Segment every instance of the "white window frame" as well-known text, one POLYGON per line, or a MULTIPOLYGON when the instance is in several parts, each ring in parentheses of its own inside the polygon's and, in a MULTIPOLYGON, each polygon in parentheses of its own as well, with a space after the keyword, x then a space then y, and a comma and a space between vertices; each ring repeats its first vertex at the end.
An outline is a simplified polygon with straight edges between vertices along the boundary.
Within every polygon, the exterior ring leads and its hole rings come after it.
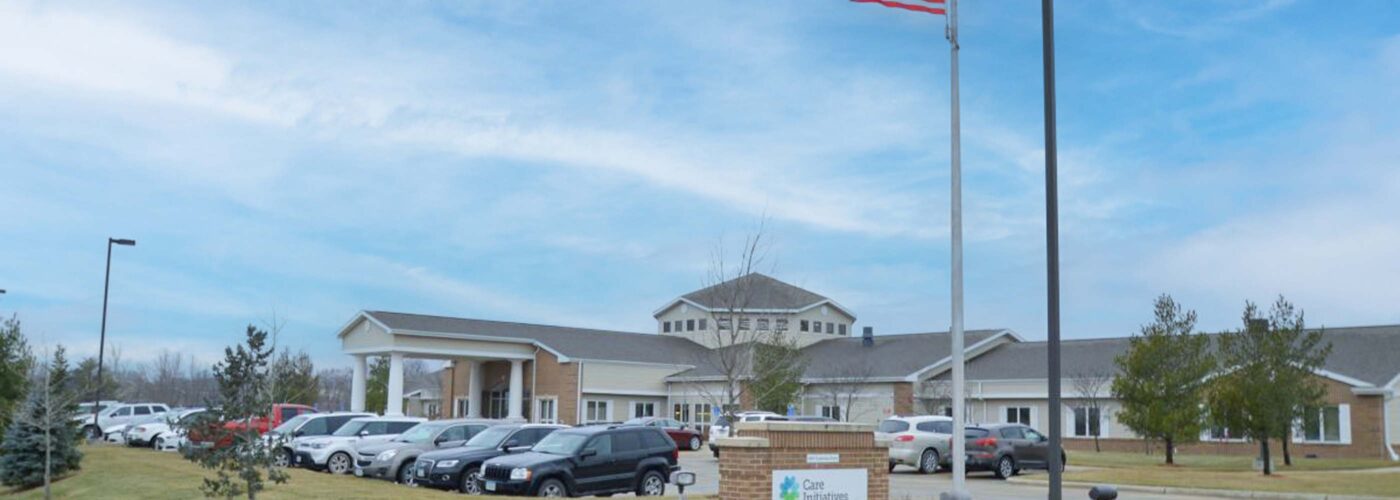
POLYGON ((629 419, 633 418, 654 417, 656 416, 656 403, 652 401, 629 401, 629 410, 628 417, 629 419), (638 415, 638 409, 644 406, 649 406, 651 410, 649 415, 638 415))
POLYGON ((612 416, 612 401, 605 399, 584 399, 584 424, 601 423, 609 422, 613 421, 612 416), (603 416, 600 420, 590 406, 602 408, 603 416))
POLYGON ((822 417, 832 418, 838 421, 843 421, 842 416, 842 409, 840 405, 820 405, 818 409, 819 412, 822 417))
POLYGON ((452 406, 454 413, 451 417, 455 418, 460 418, 469 414, 469 397, 455 397, 453 406, 452 406))
POLYGON ((558 398, 554 396, 540 397, 536 398, 535 403, 536 409, 535 413, 537 423, 550 424, 556 424, 558 421, 558 398), (543 408, 547 405, 550 407, 549 418, 545 418, 546 413, 543 408))
POLYGON ((1308 439, 1305 427, 1306 419, 1299 419, 1295 436, 1295 442, 1311 444, 1332 444, 1347 445, 1351 444, 1350 404, 1336 404, 1323 406, 1312 410, 1317 412, 1318 440, 1308 439), (1326 409, 1336 407, 1338 411, 1338 440, 1330 440, 1326 439, 1325 416, 1326 409))
POLYGON ((1000 415, 1003 423, 1017 423, 1036 428, 1037 416, 1037 410, 1036 406, 1030 405, 1018 405, 1014 406, 1010 405, 1000 406, 1000 415), (1019 410, 1025 409, 1030 422, 1024 422, 1014 421, 1007 417, 1007 410, 1016 409, 1019 418, 1021 412, 1019 410))
POLYGON ((1070 413, 1071 417, 1070 422, 1071 425, 1069 435, 1073 437, 1089 438, 1098 437, 1102 438, 1104 428, 1103 409, 1099 407, 1080 406, 1071 408, 1070 413), (1084 433, 1079 432, 1081 416, 1082 414, 1084 421, 1084 433), (1091 420, 1091 413, 1097 413, 1092 416, 1097 418, 1091 420), (1095 426, 1097 426, 1098 433, 1093 432, 1095 426))

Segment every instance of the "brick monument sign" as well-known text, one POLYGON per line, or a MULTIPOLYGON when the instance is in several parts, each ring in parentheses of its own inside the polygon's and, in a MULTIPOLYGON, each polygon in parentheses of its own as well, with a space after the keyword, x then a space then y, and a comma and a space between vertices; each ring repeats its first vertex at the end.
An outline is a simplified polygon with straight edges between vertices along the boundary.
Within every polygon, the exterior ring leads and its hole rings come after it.
POLYGON ((716 443, 719 450, 720 500, 888 500, 889 489, 887 444, 874 439, 874 427, 868 424, 769 421, 735 423, 735 437, 718 439, 716 443))

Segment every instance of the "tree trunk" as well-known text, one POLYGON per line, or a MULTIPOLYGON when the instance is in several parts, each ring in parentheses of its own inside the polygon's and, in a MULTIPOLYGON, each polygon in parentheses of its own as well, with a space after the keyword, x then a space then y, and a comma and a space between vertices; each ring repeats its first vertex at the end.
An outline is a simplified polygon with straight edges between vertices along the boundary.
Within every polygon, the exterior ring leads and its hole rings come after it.
POLYGON ((1165 441, 1166 464, 1174 464, 1174 440, 1168 436, 1165 441))
POLYGON ((1102 452, 1101 451, 1099 437, 1098 435, 1095 435, 1094 438, 1095 449, 1096 453, 1102 452))
POLYGON ((1293 465, 1291 459, 1291 455, 1289 445, 1289 440, 1286 436, 1281 439, 1281 446, 1285 465, 1290 467, 1293 465))
POLYGON ((1260 455, 1262 462, 1263 475, 1272 475, 1270 452, 1267 438, 1262 438, 1260 441, 1260 455))

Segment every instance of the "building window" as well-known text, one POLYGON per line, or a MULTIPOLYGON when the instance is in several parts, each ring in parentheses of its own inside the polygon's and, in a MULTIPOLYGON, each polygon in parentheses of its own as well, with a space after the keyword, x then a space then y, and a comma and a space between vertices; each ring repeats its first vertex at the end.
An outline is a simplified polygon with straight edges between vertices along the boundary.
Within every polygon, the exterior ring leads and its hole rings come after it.
POLYGON ((820 412, 821 416, 831 418, 838 421, 842 421, 841 414, 841 409, 839 405, 834 405, 828 406, 824 405, 820 407, 820 412))
POLYGON ((663 322, 663 333, 668 333, 672 331, 672 326, 671 322, 667 321, 668 322, 663 322))
POLYGON ((554 398, 541 398, 536 401, 538 409, 536 413, 538 418, 537 423, 553 424, 557 423, 557 400, 554 398))
POLYGON ((455 412, 453 416, 459 418, 468 415, 469 407, 469 399, 461 397, 455 398, 455 412))
POLYGON ((696 326, 696 323, 694 319, 690 319, 686 320, 686 330, 689 331, 694 331, 696 326))
POLYGON ((1006 407, 1004 415, 1004 423, 1017 423, 1029 426, 1033 426, 1030 407, 1006 407))
POLYGON ((1332 443, 1340 443, 1349 442, 1349 405, 1336 405, 1309 409, 1304 414, 1302 421, 1302 437, 1305 442, 1332 443))
POLYGON ((434 419, 443 417, 440 414, 440 404, 437 402, 428 402, 424 404, 424 409, 425 417, 434 419))
POLYGON ((632 402, 632 413, 631 418, 655 417, 655 403, 649 402, 632 402))
POLYGON ((758 331, 769 331, 769 320, 765 318, 757 320, 758 331))
POLYGON ((825 324, 825 333, 830 334, 835 334, 834 323, 828 322, 826 323, 825 324))
POLYGON ((1092 408, 1080 407, 1074 409, 1074 418, 1073 435, 1077 437, 1096 437, 1101 436, 1101 429, 1100 408, 1092 408))
POLYGON ((841 336, 846 336, 847 334, 847 325, 845 324, 839 324, 838 327, 838 334, 841 336))
POLYGON ((677 333, 683 331, 683 321, 681 320, 676 320, 675 322, 674 329, 677 333))
POLYGON ((673 419, 685 422, 690 422, 690 408, 689 404, 677 403, 673 405, 673 419))
POLYGON ((809 321, 807 320, 800 320, 799 326, 799 330, 802 332, 808 332, 809 330, 809 321))
POLYGON ((721 318, 716 321, 718 329, 722 331, 729 330, 731 329, 731 320, 727 318, 721 318))
POLYGON ((587 400, 585 404, 584 424, 595 423, 602 423, 611 421, 611 401, 605 400, 587 400))
POLYGON ((742 331, 746 331, 750 329, 750 318, 743 317, 738 320, 738 330, 742 331))
POLYGON ((775 331, 780 332, 786 332, 788 329, 788 319, 775 319, 775 331))
POLYGON ((702 318, 698 320, 698 330, 703 331, 707 330, 707 319, 703 318, 702 318))

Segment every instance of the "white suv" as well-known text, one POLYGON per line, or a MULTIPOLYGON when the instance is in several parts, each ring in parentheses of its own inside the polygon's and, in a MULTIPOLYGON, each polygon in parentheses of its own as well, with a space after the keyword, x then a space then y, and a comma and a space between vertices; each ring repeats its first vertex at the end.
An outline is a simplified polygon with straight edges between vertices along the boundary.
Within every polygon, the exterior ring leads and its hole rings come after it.
POLYGON ((893 416, 881 422, 876 432, 877 438, 890 440, 888 454, 890 472, 897 465, 911 466, 926 474, 936 473, 943 465, 951 463, 952 418, 940 415, 930 416, 893 416))
POLYGON ((168 412, 169 408, 166 404, 152 403, 129 403, 112 405, 98 412, 97 425, 93 426, 93 419, 91 414, 83 415, 84 420, 80 420, 76 415, 73 420, 82 422, 84 434, 90 437, 100 437, 119 430, 124 430, 127 424, 149 420, 168 412))
POLYGON ((345 474, 353 471, 354 465, 355 446, 361 443, 371 443, 388 441, 410 428, 426 421, 424 417, 363 417, 350 420, 329 436, 302 439, 295 442, 293 465, 314 470, 325 470, 334 474, 345 474))
POLYGON ((305 413, 288 420, 276 428, 263 435, 264 445, 280 447, 279 451, 273 455, 275 465, 279 467, 289 467, 292 463, 296 446, 311 439, 331 435, 353 419, 376 416, 374 414, 359 412, 335 412, 331 413, 305 413))
POLYGON ((732 416, 721 416, 716 419, 709 428, 708 445, 714 456, 718 458, 719 452, 716 439, 730 437, 731 431, 731 420, 739 422, 784 421, 788 418, 772 412, 760 411, 748 411, 738 413, 732 416))

